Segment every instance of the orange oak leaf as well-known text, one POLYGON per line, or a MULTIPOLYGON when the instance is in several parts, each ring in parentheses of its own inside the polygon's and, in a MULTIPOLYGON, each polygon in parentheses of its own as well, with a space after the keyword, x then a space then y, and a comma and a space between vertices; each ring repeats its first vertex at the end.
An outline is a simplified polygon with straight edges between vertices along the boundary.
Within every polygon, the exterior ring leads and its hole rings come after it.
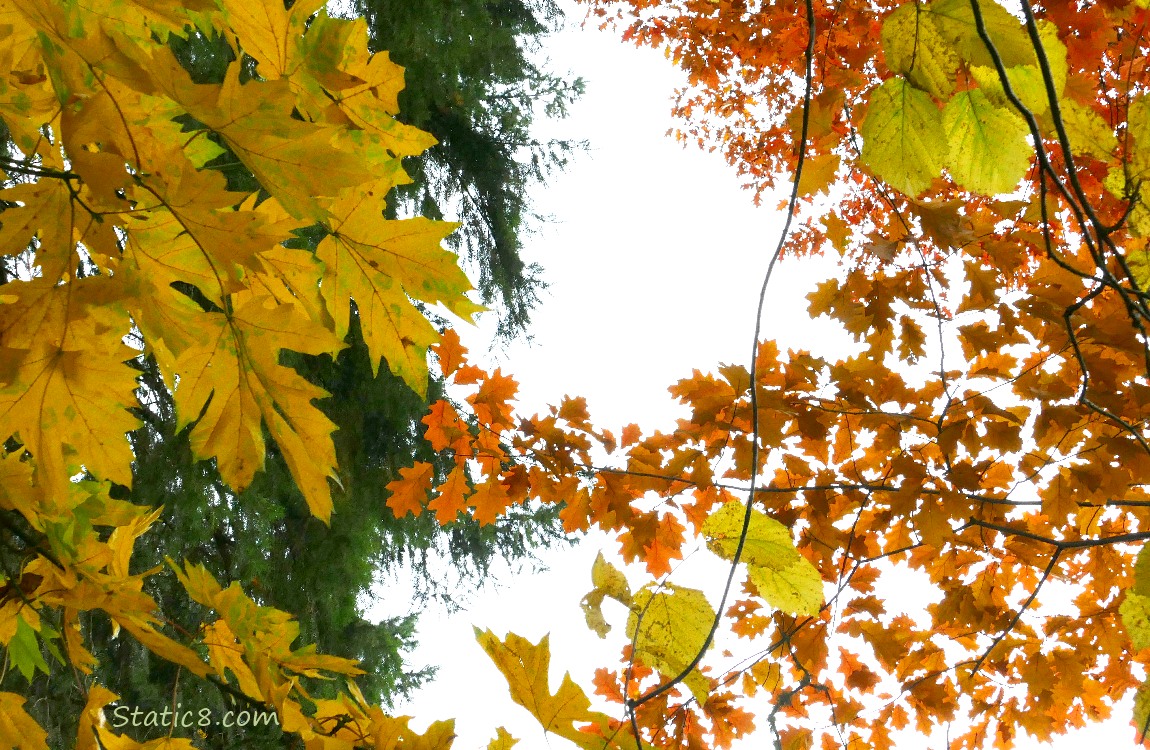
POLYGON ((387 505, 398 518, 410 513, 417 516, 422 512, 430 490, 434 474, 434 468, 432 464, 425 462, 418 462, 412 466, 399 469, 400 478, 389 483, 385 487, 391 494, 387 501, 387 505))
POLYGON ((512 502, 506 486, 494 479, 490 479, 476 486, 474 491, 469 500, 470 504, 473 509, 472 515, 481 526, 493 524, 507 509, 512 502))
POLYGON ((466 509, 467 505, 466 497, 470 492, 465 468, 457 465, 451 472, 444 483, 435 488, 436 495, 427 506, 429 510, 434 510, 436 514, 436 520, 441 525, 445 525, 455 520, 458 514, 466 509))

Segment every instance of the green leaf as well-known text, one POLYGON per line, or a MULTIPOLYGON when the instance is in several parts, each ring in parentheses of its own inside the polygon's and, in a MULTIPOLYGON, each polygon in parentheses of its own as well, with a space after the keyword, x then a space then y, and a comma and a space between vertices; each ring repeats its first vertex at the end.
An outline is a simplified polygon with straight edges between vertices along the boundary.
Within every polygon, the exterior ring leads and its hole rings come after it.
MULTIPOLYGON (((714 621, 715 613, 702 591, 667 583, 657 590, 651 584, 635 593, 627 625, 628 636, 633 640, 635 654, 644 664, 657 670, 666 677, 672 678, 682 673, 703 647, 714 621)), ((695 667, 683 681, 702 705, 706 700, 710 685, 709 680, 695 667)))
POLYGON ((872 93, 865 118, 860 129, 864 140, 862 159, 874 173, 895 188, 909 195, 916 196, 929 187, 931 180, 940 175, 942 166, 940 157, 946 150, 941 114, 929 95, 911 86, 902 78, 893 78, 886 81, 872 93))
POLYGON ((1028 169, 1032 152, 1026 138, 1027 126, 1020 115, 1006 108, 995 106, 980 89, 973 89, 956 94, 944 108, 943 119, 948 145, 946 166, 957 184, 970 191, 986 195, 994 195, 1013 191, 1028 169))
MULTIPOLYGON (((749 577, 763 598, 774 607, 788 613, 812 615, 817 613, 823 602, 822 578, 817 569, 796 550, 789 528, 776 520, 753 508, 741 557, 747 565, 749 577)), ((742 529, 745 509, 740 501, 730 501, 707 518, 702 530, 710 550, 724 559, 733 560, 742 529)))
POLYGON ((16 621, 16 632, 8 646, 8 652, 13 664, 29 682, 37 669, 48 675, 49 668, 41 653, 35 632, 22 616, 17 616, 16 621))
POLYGON ((939 32, 930 15, 916 4, 909 3, 899 7, 884 20, 881 35, 882 45, 888 68, 893 72, 905 75, 915 86, 941 98, 949 96, 954 88, 954 76, 960 61, 954 49, 939 32))

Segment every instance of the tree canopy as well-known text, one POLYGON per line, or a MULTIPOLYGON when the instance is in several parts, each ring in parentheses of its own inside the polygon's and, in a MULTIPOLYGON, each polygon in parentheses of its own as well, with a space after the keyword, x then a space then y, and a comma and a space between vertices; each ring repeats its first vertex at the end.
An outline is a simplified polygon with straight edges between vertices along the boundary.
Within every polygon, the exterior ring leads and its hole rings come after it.
MULTIPOLYGON (((514 411, 515 379, 471 364, 457 334, 428 320, 431 305, 467 321, 479 310, 457 255, 441 246, 452 227, 421 217, 396 219, 385 196, 406 178, 401 161, 431 146, 430 135, 397 119, 402 74, 385 52, 369 50, 366 21, 331 18, 317 2, 41 2, 0 5, 0 112, 21 154, 6 158, 0 245, 12 277, 0 299, 0 433, 6 438, 0 506, 18 566, 5 571, 0 627, 8 664, 24 677, 65 668, 85 700, 75 708, 77 747, 195 747, 211 741, 187 732, 139 743, 98 718, 115 699, 86 644, 104 626, 174 666, 172 704, 189 680, 275 714, 287 741, 313 748, 450 747, 450 721, 417 733, 366 700, 355 684, 356 663, 296 644, 300 623, 190 559, 165 561, 200 614, 181 623, 156 605, 134 547, 159 513, 112 490, 131 485, 141 388, 132 361, 152 357, 193 456, 213 460, 224 483, 241 492, 277 452, 310 515, 327 524, 341 479, 331 419, 315 404, 329 392, 303 377, 304 357, 336 357, 358 325, 373 373, 384 367, 422 396, 434 369, 455 397, 435 400, 420 423, 436 458, 418 456, 386 485, 393 514, 491 527, 517 508, 554 507, 568 533, 597 527, 617 534, 621 555, 645 574, 596 560, 583 604, 589 628, 619 643, 622 660, 595 673, 599 709, 569 676, 549 684, 550 642, 479 631, 476 638, 544 729, 585 748, 722 747, 757 730, 783 748, 892 747, 900 730, 946 730, 951 747, 1012 747, 1021 730, 1041 740, 1105 716, 1133 693, 1132 735, 1144 743, 1150 723, 1150 574, 1146 574, 1150 477, 1147 210, 1141 191, 1149 133, 1144 3, 1004 7, 991 0, 888 3, 595 0, 591 6, 632 40, 665 48, 691 75, 677 106, 686 137, 720 148, 757 190, 790 184, 784 232, 773 255, 838 251, 842 272, 810 294, 808 314, 836 319, 858 344, 842 358, 781 349, 755 332, 747 361, 692 374, 670 388, 689 413, 670 433, 596 425, 578 396, 530 418, 514 411), (167 41, 195 33, 222 37, 236 54, 218 82, 194 82, 167 41), (720 601, 672 580, 687 539, 700 540, 731 571, 720 601), (928 578, 938 592, 921 617, 881 591, 908 569, 928 578), (747 643, 734 668, 708 648, 720 627, 747 643), (235 186, 209 164, 226 153, 243 164, 253 183, 235 186), (615 623, 601 605, 609 597, 629 611, 615 623)), ((47 747, 34 704, 6 684, 0 694, 0 739, 13 748, 47 747)), ((500 728, 491 749, 515 742, 500 728)))

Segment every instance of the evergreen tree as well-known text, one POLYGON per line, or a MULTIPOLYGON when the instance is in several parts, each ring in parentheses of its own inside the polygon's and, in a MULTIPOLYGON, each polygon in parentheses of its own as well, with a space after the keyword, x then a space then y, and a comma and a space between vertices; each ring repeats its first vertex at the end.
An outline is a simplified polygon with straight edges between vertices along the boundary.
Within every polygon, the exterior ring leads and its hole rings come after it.
POLYGON ((472 262, 484 304, 495 304, 502 314, 499 332, 506 336, 523 330, 542 284, 539 267, 521 260, 522 239, 533 218, 529 196, 531 187, 542 182, 549 173, 566 165, 568 157, 584 144, 558 140, 539 142, 530 131, 536 116, 561 117, 583 90, 583 80, 555 75, 533 60, 543 37, 562 22, 562 13, 552 0, 353 0, 353 8, 367 20, 375 50, 387 50, 392 60, 406 67, 406 88, 399 98, 403 120, 434 135, 440 143, 407 168, 414 180, 400 195, 399 206, 420 215, 461 221, 461 228, 450 241, 472 262))

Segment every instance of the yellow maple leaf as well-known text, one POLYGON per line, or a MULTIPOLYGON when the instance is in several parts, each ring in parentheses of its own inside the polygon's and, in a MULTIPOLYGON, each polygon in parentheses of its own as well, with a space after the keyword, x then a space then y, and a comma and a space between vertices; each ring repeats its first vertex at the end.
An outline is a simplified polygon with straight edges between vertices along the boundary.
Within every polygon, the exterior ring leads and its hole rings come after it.
POLYGON ((307 0, 294 3, 288 11, 281 0, 223 0, 222 5, 228 21, 244 52, 256 60, 261 77, 269 79, 279 78, 291 73, 301 62, 300 43, 309 18, 324 4, 324 0, 307 0))
POLYGON ((126 410, 135 402, 136 372, 122 363, 137 353, 121 345, 112 352, 0 349, 0 375, 5 385, 0 391, 0 433, 6 436, 17 433, 45 473, 45 481, 57 483, 59 490, 68 478, 84 467, 98 476, 130 487, 132 454, 126 433, 139 427, 139 421, 126 410))
POLYGON ((507 680, 512 699, 531 713, 547 731, 569 740, 584 750, 629 750, 637 746, 628 732, 614 732, 609 729, 610 716, 590 710, 590 702, 583 690, 572 680, 569 674, 565 674, 556 693, 551 693, 548 674, 550 658, 549 638, 545 635, 537 645, 511 632, 502 642, 489 630, 485 631, 475 628, 476 638, 507 680))
POLYGON ((336 322, 336 335, 345 335, 349 326, 351 301, 355 301, 375 372, 381 359, 416 392, 425 396, 427 385, 427 348, 438 340, 437 332, 408 298, 432 304, 440 303, 466 320, 482 308, 465 297, 471 287, 454 254, 440 246, 440 242, 455 225, 418 218, 399 221, 384 219, 384 196, 390 180, 384 179, 365 192, 348 192, 330 207, 333 217, 327 229, 332 233, 321 242, 316 254, 325 266, 323 293, 331 316, 336 322))
POLYGON ((294 306, 276 304, 269 297, 237 297, 238 307, 228 316, 218 313, 202 314, 206 343, 193 343, 177 360, 175 368, 181 379, 175 398, 181 427, 198 418, 190 436, 193 450, 201 457, 216 456, 221 476, 237 489, 245 488, 263 465, 265 450, 261 424, 266 424, 282 453, 313 514, 327 522, 332 506, 328 478, 335 479, 335 454, 330 435, 335 425, 311 402, 328 394, 277 361, 280 348, 312 354, 333 353, 344 347, 327 329, 301 316, 294 306))
POLYGON ((0 746, 17 750, 47 750, 48 746, 46 742, 47 732, 24 710, 25 698, 10 692, 0 692, 0 746))

